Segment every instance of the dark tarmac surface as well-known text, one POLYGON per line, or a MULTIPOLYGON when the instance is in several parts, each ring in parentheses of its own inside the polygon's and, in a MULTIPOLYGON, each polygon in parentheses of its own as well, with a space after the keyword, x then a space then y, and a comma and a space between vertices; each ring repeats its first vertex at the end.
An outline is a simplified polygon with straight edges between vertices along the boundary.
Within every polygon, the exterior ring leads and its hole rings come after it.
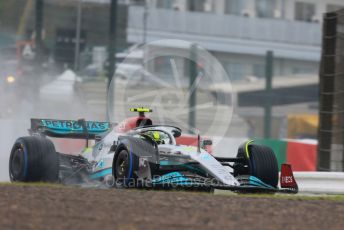
POLYGON ((173 192, 157 191, 123 190, 109 189, 105 190, 97 189, 86 189, 66 187, 38 186, 0 185, 0 229, 343 229, 344 223, 344 201, 287 199, 279 198, 263 198, 234 196, 216 196, 204 193, 173 192))

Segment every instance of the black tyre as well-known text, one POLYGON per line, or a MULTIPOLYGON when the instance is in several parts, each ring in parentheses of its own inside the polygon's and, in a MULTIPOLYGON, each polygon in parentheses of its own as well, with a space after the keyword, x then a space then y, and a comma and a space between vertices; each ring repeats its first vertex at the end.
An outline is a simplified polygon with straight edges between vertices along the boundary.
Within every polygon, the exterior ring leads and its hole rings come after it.
POLYGON ((55 150, 53 143, 49 140, 43 137, 35 136, 29 136, 17 139, 11 151, 10 159, 9 164, 9 172, 11 181, 24 182, 57 182, 59 174, 59 157, 55 150))
POLYGON ((248 149, 249 158, 247 158, 246 152, 243 147, 239 149, 237 157, 244 158, 246 159, 246 165, 238 165, 234 166, 235 170, 234 171, 234 175, 250 175, 254 176, 258 178, 265 183, 274 187, 277 187, 278 183, 278 164, 277 159, 272 149, 266 146, 250 144, 247 149, 248 149))
POLYGON ((113 172, 117 186, 124 187, 135 187, 135 182, 133 179, 133 157, 126 149, 122 149, 117 155, 114 161, 113 166, 113 172))

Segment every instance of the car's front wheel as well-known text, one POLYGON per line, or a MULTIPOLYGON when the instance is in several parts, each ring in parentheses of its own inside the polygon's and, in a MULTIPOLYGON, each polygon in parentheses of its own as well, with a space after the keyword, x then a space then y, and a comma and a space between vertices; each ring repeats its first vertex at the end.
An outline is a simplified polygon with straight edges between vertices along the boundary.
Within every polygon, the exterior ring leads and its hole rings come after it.
POLYGON ((245 164, 238 164, 234 165, 234 175, 251 175, 256 177, 265 183, 276 188, 278 184, 278 164, 277 159, 272 149, 266 146, 252 144, 246 143, 246 145, 241 146, 238 151, 237 158, 245 158, 245 164))
POLYGON ((135 186, 135 182, 133 178, 133 156, 126 149, 122 149, 117 155, 115 161, 114 159, 113 172, 115 179, 117 188, 118 187, 133 187, 135 186))

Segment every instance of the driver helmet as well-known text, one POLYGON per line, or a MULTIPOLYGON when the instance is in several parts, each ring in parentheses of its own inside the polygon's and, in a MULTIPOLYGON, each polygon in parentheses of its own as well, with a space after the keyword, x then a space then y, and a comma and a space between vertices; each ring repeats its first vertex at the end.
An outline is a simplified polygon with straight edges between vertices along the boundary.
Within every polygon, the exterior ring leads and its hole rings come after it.
POLYGON ((157 131, 152 131, 149 133, 150 135, 153 139, 153 140, 159 144, 161 143, 161 137, 159 132, 157 131))

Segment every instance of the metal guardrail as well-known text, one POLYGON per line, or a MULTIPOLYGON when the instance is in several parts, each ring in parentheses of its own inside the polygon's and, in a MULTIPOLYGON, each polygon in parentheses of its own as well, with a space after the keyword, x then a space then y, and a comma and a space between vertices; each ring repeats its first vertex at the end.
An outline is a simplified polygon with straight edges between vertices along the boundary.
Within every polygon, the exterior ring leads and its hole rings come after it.
POLYGON ((344 172, 294 172, 295 178, 299 186, 299 193, 325 194, 344 194, 344 172))

